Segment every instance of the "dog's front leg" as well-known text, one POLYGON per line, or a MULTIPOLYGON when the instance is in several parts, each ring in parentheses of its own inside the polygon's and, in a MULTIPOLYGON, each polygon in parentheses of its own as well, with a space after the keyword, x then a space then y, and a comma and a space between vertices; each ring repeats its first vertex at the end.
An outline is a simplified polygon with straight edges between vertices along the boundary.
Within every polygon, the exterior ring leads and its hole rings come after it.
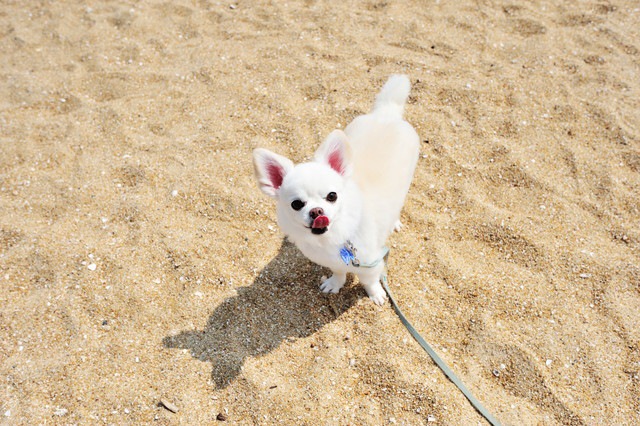
POLYGON ((381 284, 380 279, 385 265, 381 265, 363 272, 359 272, 358 275, 360 281, 364 287, 370 299, 377 305, 382 305, 387 301, 387 296, 381 284))
POLYGON ((333 275, 322 283, 320 287, 321 291, 325 293, 338 293, 340 289, 344 286, 347 277, 346 273, 337 272, 333 271, 333 275))

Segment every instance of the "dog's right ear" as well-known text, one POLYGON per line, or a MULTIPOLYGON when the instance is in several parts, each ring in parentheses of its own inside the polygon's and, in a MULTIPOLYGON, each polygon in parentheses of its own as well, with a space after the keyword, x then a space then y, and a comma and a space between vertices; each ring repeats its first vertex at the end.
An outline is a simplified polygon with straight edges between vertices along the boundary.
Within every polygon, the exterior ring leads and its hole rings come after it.
POLYGON ((266 194, 277 199, 279 189, 283 181, 286 174, 293 169, 294 165, 292 161, 284 157, 262 148, 258 148, 253 151, 253 162, 255 175, 260 189, 266 194))
POLYGON ((347 136, 342 130, 334 130, 319 147, 314 155, 315 160, 326 164, 343 176, 347 177, 351 175, 352 170, 351 159, 351 150, 347 136))

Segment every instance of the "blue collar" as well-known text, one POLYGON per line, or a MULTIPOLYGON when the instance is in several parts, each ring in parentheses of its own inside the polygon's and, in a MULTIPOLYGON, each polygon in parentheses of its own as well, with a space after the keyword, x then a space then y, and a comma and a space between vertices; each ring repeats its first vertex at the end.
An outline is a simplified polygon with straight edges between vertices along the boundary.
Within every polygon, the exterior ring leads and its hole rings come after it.
POLYGON ((374 261, 370 263, 361 263, 357 257, 357 250, 351 241, 347 240, 344 245, 340 250, 340 256, 343 261, 346 265, 350 264, 355 267, 372 268, 378 265, 381 261, 385 261, 389 251, 388 247, 384 246, 382 255, 374 261))

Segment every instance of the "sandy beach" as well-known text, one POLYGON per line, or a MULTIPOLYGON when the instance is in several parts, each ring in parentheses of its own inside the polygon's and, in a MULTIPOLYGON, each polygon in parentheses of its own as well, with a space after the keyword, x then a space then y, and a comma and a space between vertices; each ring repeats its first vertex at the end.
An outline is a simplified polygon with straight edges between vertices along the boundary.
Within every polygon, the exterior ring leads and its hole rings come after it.
POLYGON ((253 176, 251 150, 262 146, 297 161, 308 160, 325 137, 371 107, 374 96, 391 73, 408 74, 413 86, 405 114, 421 137, 421 156, 402 216, 404 229, 390 237, 389 280, 398 302, 415 327, 503 425, 640 425, 640 4, 635 1, 315 1, 119 1, 57 2, 44 0, 0 3, 0 425, 201 425, 483 425, 487 424, 410 336, 389 305, 375 306, 355 279, 337 295, 323 295, 317 288, 328 271, 308 261, 277 229, 274 202, 259 191, 253 176))

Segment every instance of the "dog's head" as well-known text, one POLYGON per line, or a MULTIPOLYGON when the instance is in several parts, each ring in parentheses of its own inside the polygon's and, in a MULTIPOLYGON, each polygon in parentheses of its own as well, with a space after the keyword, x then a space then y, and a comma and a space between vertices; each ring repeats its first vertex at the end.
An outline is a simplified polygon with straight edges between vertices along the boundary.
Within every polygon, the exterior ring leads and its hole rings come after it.
POLYGON ((352 170, 350 148, 345 133, 338 130, 332 132, 315 153, 313 161, 296 165, 288 159, 265 149, 256 149, 253 154, 255 174, 260 188, 263 192, 277 200, 278 222, 284 233, 295 239, 303 238, 307 240, 331 233, 332 229, 339 223, 352 198, 352 184, 349 180, 352 170))

